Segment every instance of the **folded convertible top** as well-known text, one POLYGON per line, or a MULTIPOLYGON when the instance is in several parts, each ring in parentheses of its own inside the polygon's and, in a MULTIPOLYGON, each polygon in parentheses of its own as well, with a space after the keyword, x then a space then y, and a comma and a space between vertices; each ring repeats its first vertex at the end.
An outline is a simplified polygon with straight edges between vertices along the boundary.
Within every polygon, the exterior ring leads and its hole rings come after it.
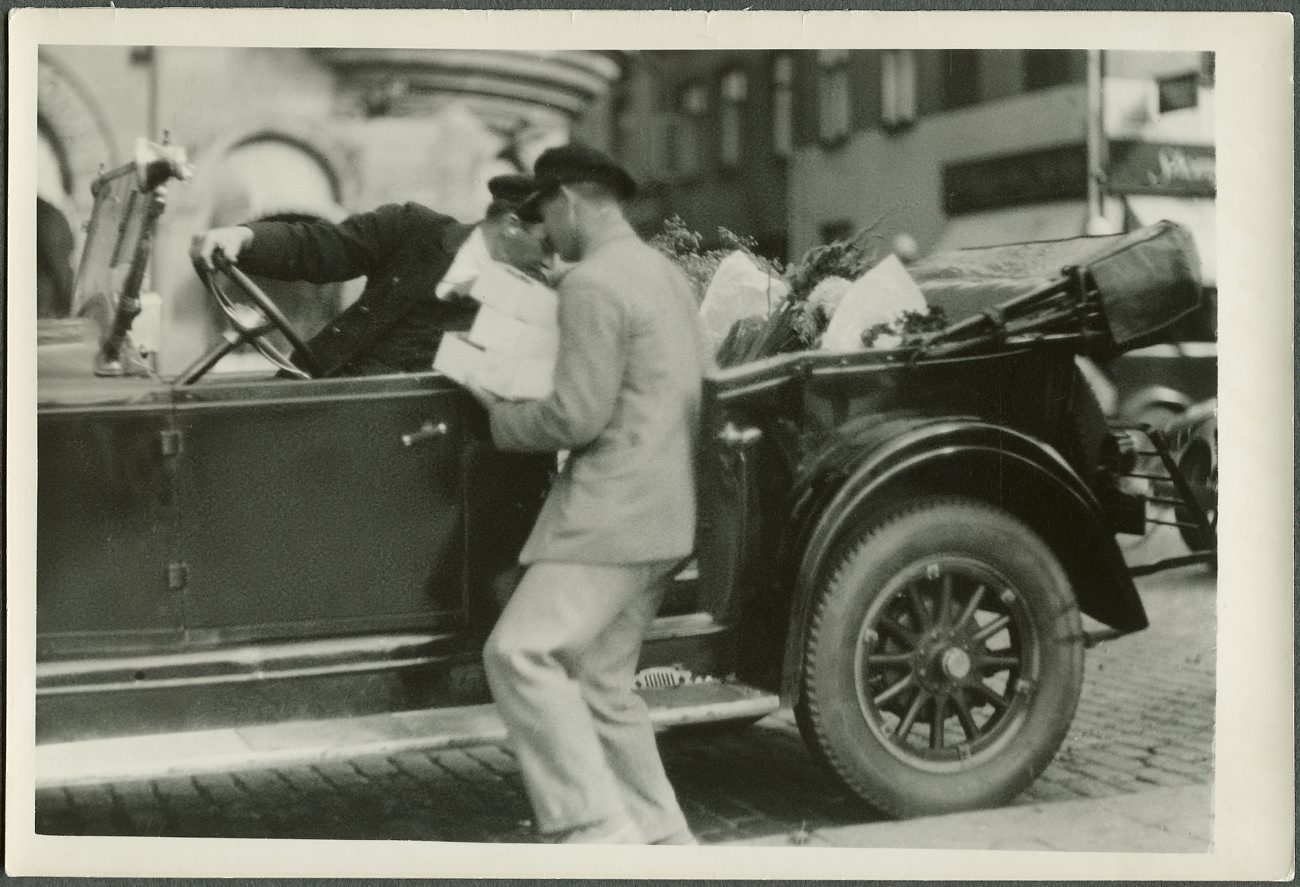
POLYGON ((1087 271, 1099 294, 1114 346, 1123 349, 1141 347, 1163 330, 1199 308, 1202 297, 1199 260, 1191 234, 1184 228, 1167 220, 1127 234, 1022 243, 933 254, 908 268, 930 305, 942 308, 950 322, 956 322, 1064 279, 1063 268, 1076 265, 1087 271))

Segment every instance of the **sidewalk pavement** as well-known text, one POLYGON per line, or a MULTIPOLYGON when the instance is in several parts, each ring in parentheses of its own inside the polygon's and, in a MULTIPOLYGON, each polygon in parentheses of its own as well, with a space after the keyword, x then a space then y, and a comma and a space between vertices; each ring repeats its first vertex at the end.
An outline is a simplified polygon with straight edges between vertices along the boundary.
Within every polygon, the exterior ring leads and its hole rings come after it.
POLYGON ((807 832, 721 842, 730 845, 773 846, 799 845, 867 848, 1027 850, 1180 853, 1203 853, 1210 850, 1213 838, 1213 785, 1202 784, 1083 800, 1033 804, 908 820, 822 828, 807 832))

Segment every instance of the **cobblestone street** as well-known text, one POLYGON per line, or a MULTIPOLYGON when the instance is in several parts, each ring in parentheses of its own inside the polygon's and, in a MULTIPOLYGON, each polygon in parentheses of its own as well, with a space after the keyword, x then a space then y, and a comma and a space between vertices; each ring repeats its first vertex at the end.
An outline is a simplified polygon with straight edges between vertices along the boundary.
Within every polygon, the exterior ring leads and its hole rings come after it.
MULTIPOLYGON (((46 834, 251 837, 505 842, 529 840, 529 813, 513 758, 499 746, 485 745, 466 749, 406 753, 308 766, 41 790, 36 799, 36 831, 46 834)), ((1143 632, 1101 644, 1088 652, 1083 696, 1069 736, 1053 763, 1017 803, 1028 804, 1100 797, 1211 782, 1215 691, 1215 581, 1201 566, 1139 580, 1152 627, 1143 632)), ((664 759, 691 824, 703 843, 782 837, 797 845, 810 830, 877 821, 880 815, 843 792, 813 761, 800 740, 791 713, 782 710, 747 730, 662 736, 664 759)))

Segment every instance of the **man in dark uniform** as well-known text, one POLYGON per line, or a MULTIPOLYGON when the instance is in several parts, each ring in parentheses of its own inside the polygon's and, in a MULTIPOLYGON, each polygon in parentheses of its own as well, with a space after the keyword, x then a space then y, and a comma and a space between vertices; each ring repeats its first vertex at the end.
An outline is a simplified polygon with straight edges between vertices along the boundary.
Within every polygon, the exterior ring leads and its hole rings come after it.
POLYGON ((494 261, 508 264, 539 278, 547 257, 542 225, 522 222, 516 211, 533 188, 532 176, 513 174, 494 177, 488 184, 493 199, 481 224, 467 225, 415 203, 384 205, 373 211, 356 214, 336 224, 319 221, 264 221, 206 231, 194 238, 190 254, 211 267, 213 253, 219 250, 246 272, 280 280, 298 280, 321 284, 366 276, 366 286, 359 299, 307 343, 325 376, 369 375, 429 370, 443 331, 468 329, 476 307, 465 295, 484 264, 494 261))

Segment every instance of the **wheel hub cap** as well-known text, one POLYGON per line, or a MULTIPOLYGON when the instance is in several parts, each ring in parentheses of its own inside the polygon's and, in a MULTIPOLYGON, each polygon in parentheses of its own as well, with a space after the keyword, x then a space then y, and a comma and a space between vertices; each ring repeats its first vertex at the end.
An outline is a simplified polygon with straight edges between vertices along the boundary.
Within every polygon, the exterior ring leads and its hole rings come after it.
POLYGON ((967 677, 971 671, 972 663, 970 655, 963 649, 953 647, 948 649, 943 653, 940 663, 944 673, 950 680, 961 680, 967 677))

